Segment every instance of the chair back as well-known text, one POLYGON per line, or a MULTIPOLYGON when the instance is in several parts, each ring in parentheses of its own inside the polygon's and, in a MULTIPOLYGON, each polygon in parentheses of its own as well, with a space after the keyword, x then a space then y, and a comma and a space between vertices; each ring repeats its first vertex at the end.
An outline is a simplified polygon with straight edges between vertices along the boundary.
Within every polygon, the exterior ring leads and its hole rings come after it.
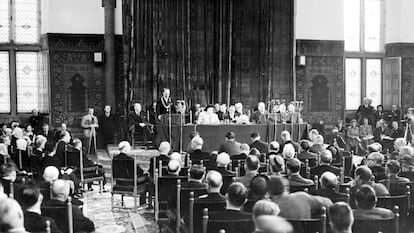
POLYGON ((393 218, 382 219, 378 220, 371 220, 355 219, 352 228, 352 232, 355 233, 375 233, 382 232, 399 233, 399 213, 398 206, 395 206, 393 210, 394 214, 393 218))
POLYGON ((80 158, 81 154, 79 150, 71 149, 66 151, 66 161, 67 166, 73 167, 77 167, 79 170, 81 166, 81 162, 80 158))
POLYGON ((51 187, 53 182, 52 182, 48 183, 47 188, 46 185, 44 187, 40 187, 40 191, 43 196, 43 201, 47 201, 51 199, 52 195, 52 191, 51 187))
POLYGON ((65 206, 42 206, 42 215, 55 219, 56 223, 64 233, 73 233, 73 222, 72 207, 71 198, 69 197, 67 201, 65 206))
POLYGON ((400 172, 398 175, 401 177, 405 177, 409 179, 410 181, 414 181, 414 171, 407 171, 405 172, 400 172))
POLYGON ((326 212, 326 208, 322 206, 322 211, 320 217, 321 218, 313 219, 305 219, 307 220, 299 219, 301 220, 295 219, 287 219, 292 225, 293 228, 295 233, 326 233, 326 223, 327 219, 326 212))
POLYGON ((134 161, 133 159, 119 159, 115 157, 112 160, 112 172, 111 172, 113 180, 115 183, 117 179, 128 179, 132 181, 133 181, 135 172, 134 161))
POLYGON ((351 177, 352 175, 352 171, 351 173, 352 167, 352 155, 349 154, 349 152, 344 152, 342 158, 342 162, 344 170, 344 176, 345 176, 351 177))
POLYGON ((333 203, 340 202, 344 202, 349 204, 350 198, 350 189, 348 188, 346 188, 345 192, 346 196, 342 197, 334 198, 330 198, 330 199, 333 203))
POLYGON ((223 196, 226 192, 227 194, 227 190, 231 183, 233 183, 233 178, 236 176, 234 175, 224 175, 222 176, 223 182, 223 184, 221 188, 220 192, 223 196))
POLYGON ((307 190, 307 192, 310 192, 315 191, 315 184, 310 184, 312 185, 297 185, 289 186, 289 189, 290 193, 299 192, 299 191, 303 191, 307 190))
POLYGON ((246 219, 237 219, 233 220, 225 219, 213 219, 208 216, 208 209, 204 209, 203 214, 203 233, 212 232, 220 232, 221 230, 225 230, 225 232, 232 233, 249 232, 253 232, 254 230, 254 224, 252 218, 246 219))
POLYGON ((411 205, 410 202, 410 190, 409 186, 406 186, 406 191, 404 195, 391 196, 377 197, 377 202, 376 206, 379 207, 390 209, 392 209, 396 206, 400 207, 399 208, 399 215, 404 217, 407 216, 409 210, 411 205))

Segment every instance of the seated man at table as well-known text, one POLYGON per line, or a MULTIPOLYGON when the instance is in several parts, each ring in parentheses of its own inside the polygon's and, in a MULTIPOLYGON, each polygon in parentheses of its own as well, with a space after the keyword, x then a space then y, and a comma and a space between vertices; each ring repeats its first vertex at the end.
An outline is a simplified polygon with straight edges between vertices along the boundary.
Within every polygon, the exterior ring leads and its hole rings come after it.
POLYGON ((206 109, 206 111, 201 112, 199 115, 197 122, 197 124, 220 124, 220 121, 217 114, 214 111, 214 106, 212 105, 208 105, 206 109))
POLYGON ((226 141, 221 144, 219 149, 219 153, 224 152, 225 152, 231 156, 235 155, 239 155, 241 153, 240 148, 240 143, 235 140, 236 136, 234 132, 228 132, 226 135, 226 141))
POLYGON ((210 159, 210 155, 209 153, 202 150, 202 149, 204 142, 202 138, 199 135, 192 138, 191 143, 191 148, 192 152, 190 154, 190 158, 192 162, 192 164, 199 164, 200 159, 201 160, 205 160, 205 162, 208 162, 210 159))
POLYGON ((294 158, 290 159, 289 159, 286 164, 286 168, 290 185, 291 186, 302 186, 313 185, 314 183, 312 180, 304 178, 299 174, 301 163, 298 159, 294 158))
POLYGON ((266 124, 267 122, 267 114, 268 112, 266 110, 265 103, 263 102, 259 102, 257 107, 257 111, 254 112, 251 117, 251 122, 258 124, 266 124))
POLYGON ((249 124, 249 116, 243 111, 243 107, 242 103, 236 103, 235 106, 235 119, 237 124, 249 124))
POLYGON ((254 132, 250 134, 250 139, 251 137, 252 142, 249 146, 251 147, 249 148, 254 148, 258 149, 260 153, 264 153, 267 154, 269 150, 269 146, 267 142, 261 141, 261 139, 260 134, 258 132, 254 132))
POLYGON ((321 152, 320 157, 320 165, 310 170, 311 176, 312 177, 314 177, 316 174, 318 177, 322 177, 321 176, 324 172, 329 171, 333 173, 337 176, 341 175, 340 174, 341 169, 337 167, 331 165, 332 161, 332 155, 331 151, 327 150, 325 150, 321 152))
POLYGON ((243 205, 247 200, 248 192, 247 188, 243 184, 236 182, 230 185, 227 192, 225 196, 226 205, 226 209, 221 211, 214 211, 209 214, 209 219, 213 221, 216 220, 220 220, 223 222, 210 224, 209 231, 212 232, 217 232, 217 230, 224 229, 228 232, 247 233, 251 233, 254 228, 252 220, 252 216, 250 213, 242 212, 241 209, 243 205), (235 223, 231 221, 239 221, 241 222, 235 223))

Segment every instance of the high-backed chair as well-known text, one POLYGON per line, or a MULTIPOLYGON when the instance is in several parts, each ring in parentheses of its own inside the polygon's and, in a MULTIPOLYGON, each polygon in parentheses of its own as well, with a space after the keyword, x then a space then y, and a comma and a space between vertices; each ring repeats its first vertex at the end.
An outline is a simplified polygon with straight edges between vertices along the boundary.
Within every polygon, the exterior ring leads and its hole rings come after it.
POLYGON ((102 191, 103 187, 103 182, 104 178, 98 171, 98 167, 99 166, 85 167, 83 161, 83 152, 78 150, 68 150, 66 153, 66 165, 69 167, 75 167, 80 170, 79 171, 80 178, 82 186, 84 186, 89 183, 91 183, 95 181, 98 181, 100 186, 100 192, 102 191))
POLYGON ((226 231, 224 232, 233 233, 240 233, 241 229, 246 230, 243 232, 253 232, 254 230, 254 224, 252 218, 248 219, 239 219, 235 220, 221 219, 213 219, 209 218, 208 214, 209 212, 207 208, 203 210, 203 223, 202 230, 203 228, 203 233, 218 232, 219 232, 224 229, 226 231))
POLYGON ((48 183, 44 183, 45 185, 41 184, 43 185, 40 186, 40 192, 42 193, 43 197, 43 201, 46 201, 51 199, 52 195, 52 188, 51 188, 53 183, 52 181, 48 183), (48 185, 45 184, 50 184, 48 185))
POLYGON ((400 219, 405 221, 406 218, 409 210, 411 206, 410 199, 411 194, 409 186, 406 186, 406 190, 405 194, 401 195, 393 196, 389 196, 377 197, 377 207, 381 207, 389 209, 393 209, 396 206, 398 206, 400 219))
POLYGON ((230 185, 233 181, 235 177, 235 175, 224 175, 222 176, 223 180, 223 184, 221 188, 220 192, 223 196, 226 192, 227 194, 227 190, 230 185))
POLYGON ((55 219, 56 223, 59 227, 64 233, 73 233, 73 221, 72 208, 71 199, 69 196, 66 202, 67 206, 43 206, 41 207, 42 211, 42 215, 55 219))
POLYGON ((293 228, 295 233, 317 233, 315 232, 322 233, 326 233, 326 224, 327 220, 326 209, 325 207, 322 207, 322 211, 320 217, 321 218, 311 219, 287 219, 292 225, 293 228))
POLYGON ((146 177, 138 177, 138 173, 137 168, 138 164, 136 159, 131 160, 129 159, 117 159, 116 157, 112 159, 111 174, 112 185, 111 190, 111 209, 113 210, 115 207, 120 208, 129 208, 124 206, 123 196, 129 196, 133 197, 134 201, 134 210, 137 211, 137 199, 140 199, 145 193, 146 189, 146 185, 145 183, 146 177), (114 205, 114 195, 121 195, 121 205, 114 205))
POLYGON ((394 216, 391 218, 384 219, 378 220, 371 220, 355 219, 352 228, 352 232, 355 233, 377 233, 381 231, 382 232, 399 233, 399 210, 398 206, 393 207, 394 216))
POLYGON ((0 180, 3 187, 4 193, 9 196, 7 197, 14 198, 14 183, 13 181, 1 179, 2 180, 0 180))

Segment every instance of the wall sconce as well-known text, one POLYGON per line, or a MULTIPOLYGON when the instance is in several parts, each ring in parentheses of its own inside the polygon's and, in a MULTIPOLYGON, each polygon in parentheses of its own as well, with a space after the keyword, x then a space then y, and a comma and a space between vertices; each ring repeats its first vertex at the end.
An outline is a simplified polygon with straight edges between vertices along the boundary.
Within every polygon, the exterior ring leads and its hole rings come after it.
POLYGON ((104 63, 104 56, 103 52, 94 52, 94 54, 93 59, 94 63, 104 63))

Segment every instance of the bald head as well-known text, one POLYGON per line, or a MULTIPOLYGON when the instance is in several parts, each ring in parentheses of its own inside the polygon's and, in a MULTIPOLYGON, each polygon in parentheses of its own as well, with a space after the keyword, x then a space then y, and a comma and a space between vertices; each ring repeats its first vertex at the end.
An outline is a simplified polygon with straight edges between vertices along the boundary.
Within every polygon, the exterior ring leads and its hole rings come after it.
POLYGON ((332 189, 336 187, 337 183, 337 177, 334 173, 327 171, 322 174, 320 179, 322 187, 328 189, 332 189))
POLYGON ((227 153, 224 152, 220 153, 217 157, 216 162, 218 167, 225 167, 231 162, 230 157, 227 153))
POLYGON ((121 141, 118 146, 119 149, 121 153, 125 153, 126 154, 131 151, 131 146, 129 142, 127 141, 121 141))
POLYGON ((240 149, 241 153, 248 154, 249 154, 250 150, 250 148, 248 144, 244 143, 243 142, 240 146, 240 149))
POLYGON ((325 150, 323 151, 322 151, 320 155, 320 159, 322 164, 330 164, 332 161, 332 154, 330 150, 325 150))
POLYGON ((49 166, 45 168, 43 173, 43 177, 45 181, 49 182, 57 180, 59 176, 59 170, 54 166, 49 166))
POLYGON ((275 151, 278 152, 280 148, 280 144, 276 141, 272 141, 271 143, 270 141, 269 148, 271 151, 275 151))
POLYGON ((203 140, 200 136, 196 135, 198 136, 193 137, 191 141, 191 149, 193 150, 197 150, 197 149, 201 150, 203 145, 203 140))
POLYGON ((170 156, 170 160, 175 160, 179 162, 180 164, 181 160, 181 154, 177 152, 173 152, 170 156))
POLYGON ((364 182, 368 182, 370 181, 372 176, 372 172, 370 168, 367 166, 359 166, 355 171, 355 178, 360 180, 364 182))
POLYGON ((160 154, 162 154, 167 155, 169 152, 171 148, 170 149, 170 145, 169 142, 165 141, 164 141, 162 142, 161 142, 159 146, 159 150, 160 154))
POLYGON ((281 138, 284 142, 287 141, 291 140, 291 136, 289 132, 287 131, 283 131, 281 134, 281 138))
POLYGON ((168 164, 168 172, 169 174, 173 174, 178 175, 180 171, 180 162, 176 160, 170 160, 168 164))
POLYGON ((207 173, 206 180, 208 185, 209 191, 210 192, 219 192, 221 187, 223 183, 222 176, 219 172, 215 171, 210 171, 207 173))
POLYGON ((56 199, 62 201, 66 201, 70 191, 70 187, 68 182, 64 180, 56 180, 52 185, 52 192, 54 199, 56 199))

